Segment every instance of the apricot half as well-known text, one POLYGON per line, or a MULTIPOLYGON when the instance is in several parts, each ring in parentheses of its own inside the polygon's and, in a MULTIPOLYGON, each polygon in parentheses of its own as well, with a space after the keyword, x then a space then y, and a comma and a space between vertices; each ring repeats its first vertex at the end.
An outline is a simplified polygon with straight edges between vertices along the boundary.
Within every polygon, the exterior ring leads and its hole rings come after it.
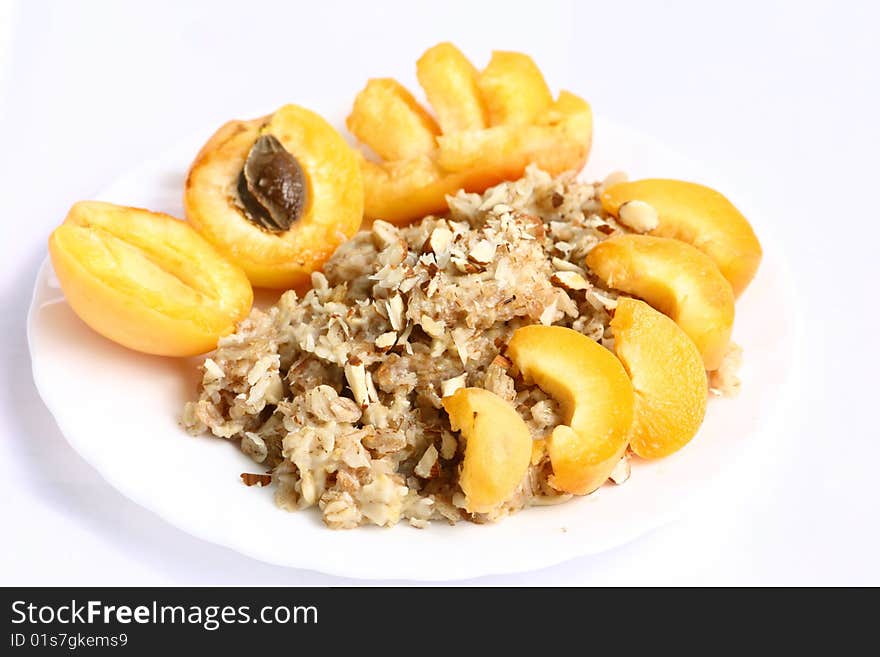
POLYGON ((354 135, 383 159, 378 162, 361 157, 361 166, 365 183, 365 218, 403 224, 447 209, 446 195, 460 190, 479 193, 496 184, 521 177, 531 162, 553 175, 582 168, 588 155, 592 136, 592 115, 589 103, 569 92, 561 92, 555 102, 538 67, 526 54, 510 52, 495 52, 488 66, 481 73, 450 43, 441 43, 424 53, 418 63, 418 78, 439 120, 440 132, 427 113, 402 86, 392 80, 371 80, 357 98, 347 124, 354 135))
POLYGON ((560 490, 576 494, 589 494, 604 483, 626 450, 634 405, 633 387, 620 361, 609 351, 581 333, 565 327, 534 325, 516 329, 509 343, 507 353, 526 382, 533 382, 559 402, 565 422, 556 427, 547 441, 547 450, 553 470, 551 485, 560 490))
POLYGON ((611 324, 615 351, 630 377, 635 395, 634 419, 630 434, 630 448, 638 455, 645 458, 659 458, 675 452, 691 440, 701 425, 705 413, 708 386, 706 373, 701 356, 693 342, 671 319, 640 300, 622 297, 618 301, 611 324))
POLYGON ((487 513, 511 497, 527 472, 532 450, 532 439, 528 427, 513 407, 502 398, 488 390, 477 388, 461 388, 451 396, 443 398, 442 403, 448 414, 452 429, 459 431, 466 440, 465 452, 459 480, 459 484, 464 494, 468 511, 475 513, 487 513))
POLYGON ((696 183, 667 179, 645 179, 616 184, 607 188, 601 195, 602 206, 611 214, 618 216, 622 205, 636 200, 648 203, 657 211, 659 222, 652 235, 674 238, 690 243, 714 260, 724 276, 732 285, 735 295, 739 296, 755 275, 762 257, 762 248, 749 222, 729 200, 717 191, 696 183))
POLYGON ((68 302, 79 317, 100 334, 131 349, 152 354, 170 356, 190 356, 214 349, 220 336, 233 332, 236 323, 248 314, 253 300, 251 285, 242 270, 227 261, 212 246, 187 224, 164 214, 99 202, 79 202, 72 207, 64 223, 54 230, 49 240, 49 250, 53 265, 68 302))
POLYGON ((356 155, 338 132, 317 114, 296 105, 285 105, 272 115, 248 121, 233 121, 220 128, 203 147, 191 167, 187 178, 184 201, 187 218, 197 230, 226 256, 241 267, 255 286, 284 289, 306 285, 312 272, 320 268, 338 245, 358 232, 363 216, 363 182, 356 155))

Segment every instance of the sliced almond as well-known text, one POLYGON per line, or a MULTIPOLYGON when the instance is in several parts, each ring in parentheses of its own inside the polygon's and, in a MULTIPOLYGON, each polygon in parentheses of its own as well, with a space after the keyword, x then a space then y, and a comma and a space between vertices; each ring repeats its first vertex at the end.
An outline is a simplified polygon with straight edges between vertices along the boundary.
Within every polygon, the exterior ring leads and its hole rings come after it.
POLYGON ((431 233, 423 250, 426 252, 437 254, 445 251, 452 240, 453 234, 451 230, 441 226, 437 226, 431 233))
POLYGON ((404 325, 404 315, 405 309, 403 299, 399 294, 396 294, 385 302, 387 312, 387 316, 392 327, 396 331, 400 331, 404 325))
POLYGON ((567 271, 579 273, 583 273, 583 269, 570 261, 555 256, 550 260, 555 269, 559 271, 567 271))
MULTIPOLYGON (((617 304, 617 299, 611 297, 599 290, 593 288, 588 295, 588 302, 590 296, 594 297, 601 305, 605 310, 612 310, 616 308, 617 304)), ((595 308, 595 304, 592 304, 595 308)))
POLYGON ((240 447, 243 453, 247 454, 257 463, 262 463, 267 457, 268 453, 268 449, 262 437, 253 432, 248 431, 241 437, 240 447))
POLYGON ((363 362, 356 365, 349 363, 344 366, 344 374, 355 400, 357 404, 364 408, 369 403, 369 393, 367 385, 367 375, 363 362))
POLYGON ((512 362, 508 359, 500 354, 497 354, 491 363, 491 365, 496 365, 500 367, 505 370, 509 370, 512 366, 512 362))
POLYGON ((458 442, 454 435, 449 432, 444 430, 442 434, 440 453, 445 460, 450 460, 455 456, 458 446, 458 442))
POLYGON ((476 263, 484 265, 490 263, 495 258, 496 246, 491 240, 484 239, 476 243, 469 251, 468 256, 469 260, 476 263))
POLYGON ((425 333, 434 338, 441 338, 445 333, 445 322, 436 320, 427 315, 423 314, 420 320, 420 324, 425 333))
POLYGON ((397 340, 397 333, 394 331, 389 331, 380 335, 376 338, 374 343, 377 349, 384 351, 392 347, 397 340))
POLYGON ((483 267, 462 257, 453 257, 449 259, 457 269, 462 273, 471 274, 483 271, 483 267))
POLYGON ((365 379, 367 390, 367 398, 369 403, 376 402, 380 401, 379 400, 378 394, 371 374, 368 370, 365 374, 365 379))
POLYGON ((383 266, 397 267, 402 264, 406 257, 408 250, 408 246, 405 240, 399 238, 382 249, 379 254, 376 260, 383 266))
POLYGON ((371 227, 373 242, 380 250, 398 241, 400 237, 397 227, 387 222, 380 220, 375 220, 371 227))
POLYGON ((659 216, 655 208, 646 202, 638 200, 634 200, 623 203, 619 208, 618 215, 619 221, 636 232, 643 233, 654 230, 659 225, 659 216))
POLYGON ((432 443, 426 450, 414 469, 414 473, 421 478, 430 478, 436 474, 435 468, 438 458, 438 451, 432 443))
POLYGON ((447 397, 453 395, 458 390, 466 386, 466 380, 467 376, 465 372, 460 375, 441 382, 441 391, 442 397, 447 397))
POLYGON ((539 318, 539 322, 544 325, 547 326, 551 325, 556 318, 557 310, 558 312, 556 299, 544 309, 539 318))
POLYGON ((555 285, 571 291, 584 290, 589 288, 589 282, 578 273, 573 271, 557 271, 551 277, 551 282, 555 285))
POLYGON ((433 297, 437 292, 439 288, 440 281, 438 276, 433 276, 430 280, 425 288, 425 295, 429 298, 433 297))
POLYGON ((225 375, 221 367, 211 358, 206 358, 204 362, 205 380, 221 380, 225 375))

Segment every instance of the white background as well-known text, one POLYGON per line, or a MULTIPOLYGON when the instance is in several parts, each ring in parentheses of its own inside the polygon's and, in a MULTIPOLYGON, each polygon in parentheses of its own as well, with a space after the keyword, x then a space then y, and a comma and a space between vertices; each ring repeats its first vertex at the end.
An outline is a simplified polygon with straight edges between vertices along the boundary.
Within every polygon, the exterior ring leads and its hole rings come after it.
POLYGON ((0 585, 343 584, 347 580, 262 564, 187 536, 120 496, 69 448, 33 388, 25 336, 25 314, 36 269, 45 255, 45 239, 73 201, 91 197, 118 175, 196 131, 206 133, 230 117, 340 88, 353 95, 368 76, 391 75, 412 83, 415 59, 428 45, 452 39, 478 63, 495 47, 532 53, 553 86, 565 86, 585 95, 596 111, 656 137, 737 182, 767 219, 758 232, 781 240, 798 287, 804 343, 798 410, 789 419, 788 428, 737 475, 732 487, 696 506, 681 520, 612 552, 528 574, 474 580, 481 584, 880 584, 880 442, 878 385, 880 189, 880 47, 875 33, 880 15, 873 2, 628 3, 624 2, 330 2, 0 2, 0 363, 0 585))

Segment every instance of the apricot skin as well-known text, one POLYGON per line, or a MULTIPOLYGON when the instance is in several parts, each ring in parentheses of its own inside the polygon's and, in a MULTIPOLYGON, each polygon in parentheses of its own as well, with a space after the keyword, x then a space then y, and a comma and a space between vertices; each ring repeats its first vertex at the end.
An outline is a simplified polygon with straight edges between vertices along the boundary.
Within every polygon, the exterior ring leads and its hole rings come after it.
POLYGON ((532 450, 532 440, 528 427, 513 407, 500 397, 487 390, 478 388, 463 388, 441 401, 449 416, 453 430, 460 430, 467 442, 459 482, 465 496, 468 510, 475 513, 487 513, 511 497, 528 471, 532 450))
POLYGON ((717 191, 695 183, 669 179, 646 179, 615 184, 606 189, 601 196, 601 202, 606 211, 617 216, 621 205, 629 201, 636 200, 647 202, 657 211, 660 222, 651 235, 674 238, 690 243, 713 259, 738 296, 744 291, 756 273, 762 258, 762 248, 749 222, 729 200, 717 191))
POLYGON ((621 296, 617 304, 611 326, 614 336, 615 352, 631 378, 635 394, 635 413, 630 435, 630 448, 642 458, 659 458, 674 453, 690 441, 697 432, 705 414, 707 398, 707 378, 700 353, 687 335, 669 318, 642 301, 621 296))
POLYGON ((633 417, 634 397, 631 383, 621 363, 611 352, 580 333, 565 327, 535 325, 517 328, 508 345, 507 354, 527 382, 533 382, 559 402, 565 422, 554 429, 546 444, 553 472, 550 483, 559 490, 581 495, 591 493, 605 482, 626 449, 633 417))
POLYGON ((641 298, 674 320, 694 342, 703 357, 705 368, 711 372, 719 367, 728 348, 735 315, 733 290, 712 259, 691 245, 675 239, 635 234, 628 234, 612 237, 598 244, 587 254, 586 263, 589 269, 607 286, 641 298))
POLYGON ((237 322, 246 316, 252 304, 253 292, 244 272, 227 261, 206 241, 185 223, 163 214, 97 202, 82 202, 73 206, 66 220, 49 237, 49 250, 54 269, 70 306, 81 319, 98 333, 132 350, 163 356, 191 356, 212 350, 221 336, 232 332, 237 322))

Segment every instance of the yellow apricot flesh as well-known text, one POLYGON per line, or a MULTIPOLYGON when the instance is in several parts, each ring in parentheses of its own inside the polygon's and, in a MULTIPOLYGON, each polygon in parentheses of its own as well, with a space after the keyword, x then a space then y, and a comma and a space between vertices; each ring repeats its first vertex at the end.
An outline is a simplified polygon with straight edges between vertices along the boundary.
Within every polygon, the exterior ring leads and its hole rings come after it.
POLYGON ((406 88, 393 78, 370 79, 366 86, 356 97, 352 111, 346 121, 349 131, 384 160, 406 159, 431 152, 435 146, 435 137, 441 132, 435 121, 406 88))
POLYGON ((629 374, 635 394, 635 408, 633 425, 630 434, 630 448, 642 458, 658 458, 674 453, 690 441, 697 432, 705 416, 708 382, 701 355, 691 339, 668 317, 642 301, 622 296, 618 301, 611 324, 614 337, 615 352, 629 374))
POLYGON ((532 439, 528 427, 513 407, 502 398, 488 390, 477 388, 463 388, 441 401, 449 416, 452 429, 460 432, 467 442, 459 480, 459 484, 465 496, 467 510, 473 513, 486 513, 497 507, 512 496, 528 470, 532 449, 532 439))
POLYGON ((606 211, 618 217, 622 204, 636 200, 650 204, 658 212, 659 224, 650 234, 673 238, 688 242, 713 259, 738 296, 744 291, 756 273, 762 257, 762 248, 750 223, 728 199, 715 190, 695 183, 669 179, 646 179, 615 184, 605 189, 601 196, 601 202, 606 211))
POLYGON ((380 162, 363 157, 359 158, 364 182, 364 215, 367 222, 380 219, 403 226, 428 214, 447 211, 446 196, 461 190, 480 193, 502 181, 520 179, 531 162, 553 175, 580 170, 586 161, 592 142, 592 113, 589 104, 572 93, 562 90, 555 102, 541 72, 529 56, 513 52, 495 52, 488 66, 480 73, 454 45, 442 42, 426 51, 417 63, 418 79, 436 112, 441 130, 407 90, 392 80, 371 80, 357 98, 348 123, 350 132, 379 156, 380 162))
POLYGON ((78 316, 95 331, 120 344, 145 353, 168 356, 191 356, 214 349, 220 337, 233 331, 237 322, 248 314, 253 300, 253 291, 244 273, 225 259, 205 240, 187 224, 167 215, 100 202, 79 202, 72 207, 64 223, 54 230, 49 240, 50 256, 66 299, 78 316))
POLYGON ((479 84, 487 108, 490 125, 529 125, 552 104, 552 96, 543 75, 531 57, 522 53, 506 51, 494 51, 487 66, 480 75, 479 84))
POLYGON ((479 87, 479 73, 470 61, 451 43, 445 42, 428 49, 417 62, 417 77, 435 113, 442 132, 447 134, 464 131, 479 130, 487 127, 486 109, 479 87))
POLYGON ((480 192, 500 182, 521 178, 529 164, 534 163, 552 175, 579 169, 585 164, 590 149, 592 132, 592 114, 589 103, 564 90, 536 124, 525 126, 504 125, 481 130, 442 135, 437 138, 438 148, 435 158, 425 155, 408 159, 378 163, 361 157, 360 162, 364 179, 365 201, 365 216, 368 221, 379 219, 403 225, 431 213, 444 212, 447 208, 446 196, 462 189, 469 192, 480 192))
POLYGON ((553 471, 550 484, 559 490, 581 495, 591 493, 605 482, 626 449, 633 417, 634 397, 632 385, 620 361, 609 351, 581 333, 565 327, 534 325, 516 329, 508 345, 507 354, 527 382, 533 382, 559 402, 565 423, 556 427, 545 443, 553 471))
POLYGON ((719 367, 727 350, 734 321, 734 295, 731 285, 723 276, 713 260, 691 245, 676 239, 634 234, 627 234, 610 238, 598 244, 587 254, 586 265, 607 286, 641 298, 674 320, 696 345, 702 356, 706 370, 712 371, 719 367))

